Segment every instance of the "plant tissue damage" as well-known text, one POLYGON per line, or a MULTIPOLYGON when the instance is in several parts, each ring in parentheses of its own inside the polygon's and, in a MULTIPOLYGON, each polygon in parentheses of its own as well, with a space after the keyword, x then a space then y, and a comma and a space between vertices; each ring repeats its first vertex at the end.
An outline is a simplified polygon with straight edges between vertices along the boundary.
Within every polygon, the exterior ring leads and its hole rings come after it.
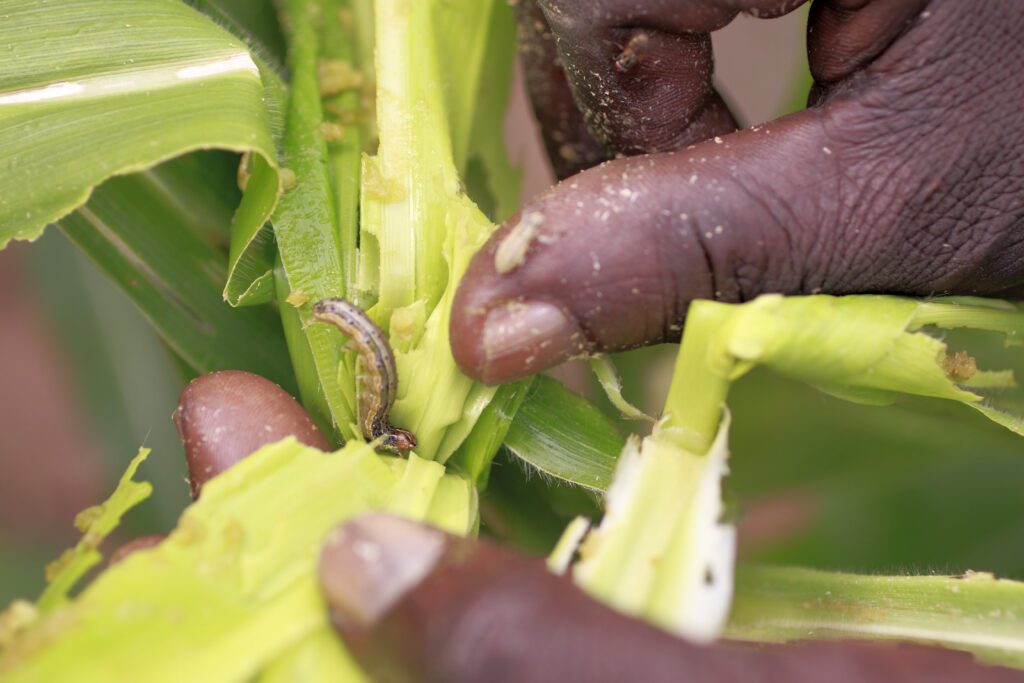
MULTIPOLYGON (((630 418, 655 422, 649 436, 622 439, 614 422, 551 379, 499 388, 476 383, 459 371, 451 355, 448 324, 457 281, 495 227, 466 194, 472 164, 483 164, 490 194, 513 206, 518 185, 499 148, 502 109, 477 100, 485 81, 508 82, 514 41, 511 9, 501 0, 379 0, 375 3, 282 0, 291 81, 287 93, 274 70, 226 74, 222 93, 211 81, 202 92, 233 122, 247 121, 246 135, 226 135, 218 146, 248 152, 238 180, 245 192, 236 216, 229 279, 243 291, 271 276, 285 335, 304 405, 345 445, 332 455, 288 439, 266 446, 210 481, 165 540, 107 569, 76 595, 72 589, 100 559, 98 544, 151 489, 132 478, 145 453, 135 459, 109 500, 80 518, 83 540, 51 567, 48 586, 35 604, 19 600, 0 616, 0 672, 8 681, 109 680, 128 669, 142 683, 172 672, 183 680, 240 681, 312 671, 320 680, 364 680, 332 633, 312 562, 328 530, 366 510, 388 510, 467 536, 480 528, 478 500, 498 501, 485 486, 490 461, 504 443, 533 464, 557 454, 573 466, 547 468, 572 483, 603 489, 617 454, 617 467, 598 519, 570 522, 548 563, 601 601, 692 640, 833 637, 842 629, 810 626, 807 615, 834 626, 809 596, 846 589, 847 616, 870 612, 875 620, 843 622, 846 634, 921 640, 976 652, 994 661, 1023 666, 1024 622, 979 606, 1024 599, 1022 584, 980 577, 951 584, 945 577, 869 577, 736 565, 736 527, 725 513, 723 482, 729 470, 730 385, 757 365, 851 401, 882 406, 908 394, 962 403, 1018 434, 1024 434, 1022 418, 998 408, 985 390, 1014 386, 1012 372, 983 369, 967 351, 952 352, 926 329, 971 328, 1019 341, 1024 332, 1024 313, 1012 304, 964 298, 922 301, 888 296, 764 296, 737 306, 702 300, 692 303, 660 419, 649 418, 622 398, 620 379, 608 358, 592 364, 615 407, 630 418), (533 399, 553 426, 544 432, 516 410, 533 399), (343 351, 330 324, 347 336, 353 353, 343 351), (477 52, 466 48, 466 36, 485 36, 477 52), (270 215, 274 236, 261 231, 270 215), (604 428, 606 439, 585 441, 604 428), (893 598, 891 583, 907 588, 893 598)), ((195 25, 194 40, 216 58, 239 40, 176 0, 125 0, 125 7, 143 16, 157 7, 175 21, 152 27, 162 44, 181 38, 180 27, 195 25)), ((495 249, 493 265, 498 274, 511 274, 558 230, 540 212, 526 211, 495 249)), ((85 196, 107 175, 133 170, 212 142, 159 140, 156 156, 107 169, 75 194, 85 196)), ((654 36, 635 30, 613 61, 618 73, 636 73, 654 36)), ((608 185, 609 195, 595 202, 595 218, 613 227, 618 202, 637 202, 641 189, 608 185)), ((109 16, 98 0, 38 4, 42 23, 70 6, 109 16)), ((75 209, 68 197, 53 200, 53 215, 75 209)), ((237 334, 246 350, 256 335, 237 334)), ((38 234, 34 223, 16 234, 38 234)), ((715 225, 708 239, 729 228, 715 225)))

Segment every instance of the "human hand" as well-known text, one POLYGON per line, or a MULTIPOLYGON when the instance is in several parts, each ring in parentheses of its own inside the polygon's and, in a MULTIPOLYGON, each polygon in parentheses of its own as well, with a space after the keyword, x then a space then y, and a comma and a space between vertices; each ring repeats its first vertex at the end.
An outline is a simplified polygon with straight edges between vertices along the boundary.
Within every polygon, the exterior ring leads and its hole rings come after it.
POLYGON ((571 357, 678 339, 689 301, 700 297, 741 302, 762 293, 1010 294, 1024 283, 1024 69, 1024 6, 1012 0, 817 0, 810 9, 809 57, 816 84, 807 110, 740 132, 711 84, 710 32, 727 24, 739 11, 773 17, 803 5, 802 0, 523 0, 520 5, 521 42, 535 105, 561 176, 607 156, 630 155, 572 176, 531 203, 499 230, 471 263, 455 299, 450 328, 454 355, 464 372, 493 384, 543 370, 571 357), (555 64, 546 19, 569 81, 555 64))
MULTIPOLYGON (((326 539, 319 565, 321 587, 338 633, 366 671, 379 681, 470 683, 643 680, 651 683, 686 680, 732 683, 767 681, 818 681, 825 670, 834 683, 886 680, 996 683, 1024 680, 1021 673, 981 666, 965 654, 919 647, 841 643, 755 648, 732 643, 697 647, 644 623, 625 616, 589 598, 569 581, 548 572, 540 560, 517 555, 489 542, 456 538, 432 528, 395 517, 377 514, 361 517, 340 527, 326 539)), ((224 372, 200 377, 184 391, 175 417, 185 446, 194 489, 262 445, 292 433, 306 443, 323 448, 325 444, 302 407, 274 383, 244 372, 224 372)), ((151 545, 157 539, 144 539, 124 552, 151 545)))

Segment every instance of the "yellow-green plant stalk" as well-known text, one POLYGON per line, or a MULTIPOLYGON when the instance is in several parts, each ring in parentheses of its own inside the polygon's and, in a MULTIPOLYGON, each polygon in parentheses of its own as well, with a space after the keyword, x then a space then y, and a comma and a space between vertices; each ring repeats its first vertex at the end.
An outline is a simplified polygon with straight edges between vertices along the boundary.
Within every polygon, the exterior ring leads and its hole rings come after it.
POLYGON ((460 535, 474 531, 477 517, 475 488, 465 477, 446 473, 441 465, 412 456, 409 460, 380 456, 365 444, 353 443, 334 453, 324 453, 289 439, 263 448, 205 485, 201 499, 187 509, 167 539, 153 549, 140 550, 102 573, 72 601, 66 598, 84 563, 99 561, 92 546, 113 528, 116 519, 148 492, 148 484, 131 481, 138 458, 107 503, 87 511, 84 541, 66 556, 51 585, 35 607, 19 602, 0 622, 8 631, 0 634, 0 678, 10 683, 26 681, 212 681, 289 680, 288 671, 306 670, 313 680, 364 681, 332 632, 315 574, 315 563, 326 534, 342 521, 367 510, 386 510, 423 520, 460 535))
MULTIPOLYGON (((388 47, 376 51, 377 123, 381 142, 376 155, 364 157, 362 171, 360 246, 357 302, 370 306, 369 314, 388 332, 398 368, 399 392, 392 414, 394 423, 415 433, 419 457, 445 462, 464 441, 497 390, 472 381, 458 370, 451 354, 448 333, 450 310, 456 287, 470 259, 495 227, 471 201, 460 178, 470 154, 471 134, 476 127, 472 94, 478 92, 488 52, 512 52, 509 9, 494 0, 421 1, 379 0, 375 6, 376 45, 388 47), (454 70, 443 47, 458 43, 455 34, 473 36, 466 61, 454 70)), ((354 361, 350 354, 342 369, 343 382, 355 384, 354 361)))
POLYGON ((448 319, 454 290, 469 259, 495 227, 467 196, 467 186, 503 211, 514 201, 519 182, 502 155, 500 130, 514 46, 512 9, 499 0, 380 0, 371 4, 363 0, 287 0, 283 5, 292 77, 283 146, 284 165, 296 180, 283 194, 273 219, 281 267, 276 270, 276 290, 304 405, 342 441, 365 438, 357 419, 361 387, 357 385, 356 354, 340 351, 345 340, 336 330, 311 318, 311 308, 319 299, 342 296, 366 311, 388 336, 395 353, 399 382, 392 421, 416 434, 418 456, 444 462, 461 446, 496 391, 475 383, 458 372, 448 346, 448 319), (487 80, 503 85, 481 102, 480 89, 487 80), (366 46, 381 45, 372 59, 366 46), (372 156, 359 152, 376 148, 372 156))
POLYGON ((713 436, 730 383, 758 364, 813 385, 840 398, 877 405, 891 404, 901 393, 959 401, 1019 434, 1023 430, 1020 419, 992 407, 981 390, 1013 388, 1015 379, 1010 371, 978 369, 975 360, 961 351, 952 352, 938 336, 926 333, 929 328, 968 328, 1002 334, 1010 345, 1024 337, 1024 315, 1016 305, 1006 302, 961 297, 925 301, 889 296, 870 295, 837 297, 823 295, 787 298, 768 294, 741 306, 699 301, 691 309, 678 362, 686 367, 678 368, 665 406, 671 428, 679 442, 699 453, 708 447, 713 436))
POLYGON ((735 547, 735 527, 724 520, 722 481, 728 472, 727 418, 707 453, 694 453, 680 446, 665 429, 667 419, 659 423, 649 437, 629 439, 620 456, 614 479, 605 497, 605 514, 600 524, 583 538, 578 520, 571 525, 552 559, 553 566, 563 565, 577 539, 579 559, 571 568, 573 580, 594 596, 627 613, 640 616, 689 639, 702 642, 713 640, 724 625, 732 594, 735 547))
MULTIPOLYGON (((691 639, 708 640, 719 634, 725 623, 733 588, 734 530, 724 519, 721 483, 728 470, 726 397, 730 383, 759 363, 849 400, 879 404, 891 403, 900 393, 960 401, 1017 433, 1024 433, 1021 419, 990 406, 980 390, 1009 388, 1015 383, 1011 372, 978 369, 976 360, 962 351, 951 353, 944 341, 925 332, 926 328, 970 328, 1000 333, 1012 344, 1024 333, 1024 314, 1012 303, 964 298, 923 301, 888 296, 818 296, 787 298, 769 294, 741 306, 702 301, 692 304, 663 415, 648 438, 628 441, 607 494, 605 519, 578 544, 579 559, 572 567, 572 579, 595 596, 628 613, 635 614, 691 639)), ((574 540, 582 537, 578 523, 570 527, 551 561, 554 567, 564 566, 574 540)))
POLYGON ((986 572, 971 572, 958 576, 874 576, 789 567, 739 566, 736 575, 736 597, 724 635, 731 639, 765 642, 783 642, 800 639, 869 639, 906 640, 973 652, 981 661, 1024 669, 1024 583, 995 577, 986 572))
POLYGON ((612 406, 616 408, 623 417, 634 420, 640 420, 652 423, 656 421, 637 407, 627 401, 622 394, 622 380, 614 363, 610 357, 602 355, 592 358, 590 362, 591 368, 612 406))

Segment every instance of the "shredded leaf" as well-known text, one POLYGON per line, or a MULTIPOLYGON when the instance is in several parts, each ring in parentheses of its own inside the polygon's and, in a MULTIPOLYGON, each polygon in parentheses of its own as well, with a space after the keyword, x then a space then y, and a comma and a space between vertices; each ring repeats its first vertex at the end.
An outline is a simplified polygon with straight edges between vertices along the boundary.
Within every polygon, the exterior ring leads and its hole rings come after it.
POLYGON ((592 370, 613 406, 626 418, 654 423, 655 419, 627 401, 622 394, 622 382, 614 363, 610 357, 602 355, 592 358, 590 362, 592 370))
POLYGON ((553 574, 564 575, 568 570, 583 539, 590 529, 591 523, 589 519, 578 515, 566 528, 555 547, 547 557, 547 567, 553 574))
MULTIPOLYGON (((344 655, 320 642, 332 632, 315 574, 315 564, 323 539, 332 528, 352 516, 368 510, 390 510, 432 523, 453 533, 464 534, 475 528, 477 497, 469 481, 432 462, 380 457, 368 445, 352 443, 337 453, 323 453, 289 438, 261 449, 206 484, 201 498, 187 509, 168 538, 154 548, 136 552, 98 576, 76 599, 42 615, 0 655, 0 675, 5 682, 73 680, 81 682, 120 680, 127 670, 138 683, 188 680, 247 681, 269 669, 268 676, 308 665, 316 669, 310 680, 363 681, 362 673, 346 664, 344 655)), ((89 523, 91 533, 109 529, 114 511, 137 499, 142 485, 130 480, 135 462, 103 512, 89 523)))
MULTIPOLYGON (((925 326, 972 327, 1013 336, 1024 329, 1024 315, 1014 306, 963 300, 926 302, 890 296, 818 296, 787 298, 768 294, 746 304, 732 305, 703 301, 692 304, 662 420, 642 443, 634 437, 626 444, 606 499, 606 514, 600 525, 584 538, 572 575, 579 585, 616 608, 646 619, 701 642, 716 637, 724 624, 731 595, 735 531, 724 519, 721 482, 727 471, 725 399, 731 382, 759 364, 850 400, 884 405, 903 393, 962 402, 1017 433, 1024 434, 1024 420, 989 406, 975 388, 1012 386, 1012 375, 1006 371, 979 370, 977 360, 964 352, 949 353, 944 342, 921 331, 925 326)), ((550 562, 559 566, 565 562, 566 548, 562 544, 550 562)), ((568 544, 579 529, 573 525, 564 540, 568 544)), ((618 389, 613 376, 603 383, 618 389)), ((595 365, 607 375, 610 368, 595 365)))
POLYGON ((82 535, 75 547, 67 550, 57 559, 46 567, 47 586, 37 602, 37 608, 41 614, 49 613, 69 600, 71 592, 77 583, 88 571, 103 559, 99 549, 101 543, 118 525, 124 514, 147 498, 152 493, 152 485, 147 482, 136 482, 133 478, 138 468, 151 452, 143 447, 131 461, 113 493, 105 502, 82 511, 75 519, 75 526, 82 535))
MULTIPOLYGON (((723 520, 722 480, 728 471, 727 418, 708 454, 693 454, 681 448, 657 430, 641 441, 632 437, 623 450, 612 486, 607 490, 605 518, 579 543, 579 559, 572 569, 572 580, 597 598, 624 612, 644 618, 691 640, 707 643, 716 637, 724 626, 732 596, 735 549, 735 526, 723 520)), ((562 564, 571 537, 579 534, 578 524, 573 523, 548 563, 562 564)))

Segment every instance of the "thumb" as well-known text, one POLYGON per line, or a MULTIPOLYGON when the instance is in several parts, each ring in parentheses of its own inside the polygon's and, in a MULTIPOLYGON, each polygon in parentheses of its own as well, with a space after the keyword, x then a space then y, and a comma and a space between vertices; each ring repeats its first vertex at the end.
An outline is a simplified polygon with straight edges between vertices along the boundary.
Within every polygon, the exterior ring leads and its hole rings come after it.
POLYGON ((487 382, 501 382, 547 368, 571 357, 678 339, 687 306, 695 298, 741 301, 764 291, 796 292, 824 285, 820 278, 807 278, 836 251, 844 252, 842 236, 837 233, 835 179, 819 112, 806 111, 760 129, 745 130, 676 152, 628 158, 606 163, 562 182, 523 210, 493 236, 471 262, 454 301, 451 335, 454 355, 464 371, 487 382))
POLYGON ((876 1, 856 11, 817 12, 818 28, 827 29, 843 59, 860 70, 842 73, 817 41, 818 105, 773 122, 675 151, 612 161, 568 179, 525 208, 492 237, 471 263, 456 294, 450 328, 454 356, 465 373, 494 384, 541 371, 571 357, 678 339, 689 302, 699 297, 741 302, 764 292, 799 293, 989 294, 1019 286, 1024 280, 1024 241, 1019 240, 1024 186, 1024 122, 1017 103, 1024 81, 1001 66, 1010 54, 1024 58, 1024 44, 1008 38, 1003 26, 1024 21, 1008 4, 986 4, 984 13, 963 2, 932 2, 928 11, 897 23, 897 37, 869 10, 898 3, 876 1), (988 54, 1003 55, 997 68, 988 62, 988 54), (947 67, 954 62, 960 70, 953 76, 947 67))
POLYGON ((817 682, 826 670, 834 683, 866 683, 879 680, 899 680, 992 683, 1024 680, 1024 674, 977 665, 968 654, 916 647, 823 643, 757 649, 730 644, 696 646, 614 611, 588 597, 566 579, 550 574, 538 560, 519 557, 489 542, 455 538, 437 530, 395 517, 377 514, 358 518, 337 529, 327 540, 320 559, 320 580, 335 626, 360 664, 378 681, 475 683, 587 681, 593 683, 620 681, 714 681, 718 683, 745 683, 759 681, 817 682))

